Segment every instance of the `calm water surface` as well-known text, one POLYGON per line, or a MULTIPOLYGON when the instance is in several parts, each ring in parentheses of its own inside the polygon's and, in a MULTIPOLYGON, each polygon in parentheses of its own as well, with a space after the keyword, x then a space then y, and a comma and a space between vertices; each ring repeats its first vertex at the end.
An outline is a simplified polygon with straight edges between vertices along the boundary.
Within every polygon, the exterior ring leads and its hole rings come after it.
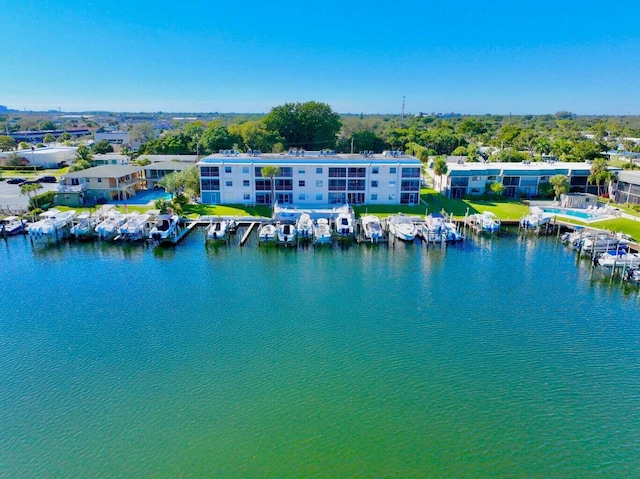
POLYGON ((203 232, 197 230, 176 248, 162 249, 93 243, 33 248, 25 237, 0 242, 0 476, 13 478, 82 477, 634 477, 640 476, 640 293, 636 289, 610 283, 552 239, 480 238, 444 250, 412 244, 387 247, 352 246, 348 248, 282 250, 255 246, 205 248, 203 232))

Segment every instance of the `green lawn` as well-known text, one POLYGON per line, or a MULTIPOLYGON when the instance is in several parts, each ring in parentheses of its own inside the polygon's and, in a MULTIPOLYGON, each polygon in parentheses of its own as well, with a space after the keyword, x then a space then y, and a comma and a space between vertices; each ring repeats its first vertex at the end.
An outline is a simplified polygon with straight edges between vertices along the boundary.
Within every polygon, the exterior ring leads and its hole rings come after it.
POLYGON ((622 232, 630 236, 636 240, 640 240, 640 217, 637 221, 625 218, 616 218, 614 219, 589 223, 589 226, 600 228, 615 232, 622 232))
POLYGON ((199 216, 254 216, 271 217, 271 207, 267 205, 248 206, 242 205, 215 205, 189 204, 184 207, 183 215, 191 218, 199 216))

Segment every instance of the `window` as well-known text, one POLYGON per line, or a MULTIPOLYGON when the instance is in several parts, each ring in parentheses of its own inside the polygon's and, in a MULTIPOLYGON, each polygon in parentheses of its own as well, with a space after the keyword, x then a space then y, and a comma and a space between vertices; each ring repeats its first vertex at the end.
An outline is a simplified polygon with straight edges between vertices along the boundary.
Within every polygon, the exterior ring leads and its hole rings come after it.
POLYGON ((242 169, 242 173, 245 174, 249 174, 250 172, 250 168, 248 167, 243 167, 242 169))
POLYGON ((329 177, 332 178, 345 178, 347 175, 347 169, 345 168, 340 168, 330 167, 329 170, 329 177))
POLYGON ((305 174, 305 169, 299 169, 298 172, 298 174, 305 174))
POLYGON ((255 190, 258 191, 270 191, 271 189, 271 184, 270 179, 264 179, 260 178, 255 180, 255 190))
POLYGON ((323 180, 317 180, 316 183, 316 187, 323 187, 323 180))
POLYGON ((388 198, 391 201, 395 201, 396 195, 394 194, 390 194, 388 198))
POLYGON ((490 175, 489 177, 488 175, 487 181, 495 181, 497 180, 497 176, 495 175, 490 175))
POLYGON ((401 190, 404 191, 419 191, 419 182, 418 178, 413 180, 402 180, 401 183, 401 190))
POLYGON ((397 167, 390 167, 390 174, 396 174, 397 169, 395 168, 397 167))
POLYGON ((230 166, 225 166, 225 173, 231 173, 232 171, 232 167, 230 166))
POLYGON ((306 199, 306 195, 304 194, 299 194, 298 200, 299 199, 300 201, 304 201, 306 199))
POLYGON ((228 187, 232 187, 233 185, 233 184, 232 180, 226 180, 225 185, 228 187))
POLYGON ((243 196, 244 200, 246 201, 250 200, 250 194, 246 193, 243 196))
POLYGON ((371 187, 373 188, 377 188, 378 186, 378 181, 376 180, 372 180, 371 183, 371 187))
POLYGON ((396 185, 396 181, 395 180, 391 180, 390 182, 389 180, 389 187, 394 187, 395 189, 396 185))
POLYGON ((324 196, 320 193, 316 194, 316 200, 318 201, 322 201, 323 197, 324 196))
POLYGON ((201 176, 204 177, 215 177, 219 176, 219 167, 207 167, 203 166, 202 168, 201 166, 201 176))
POLYGON ((90 182, 90 178, 86 178, 85 181, 85 183, 89 183, 90 182))
POLYGON ((349 179, 348 182, 348 190, 351 191, 364 191, 365 189, 365 181, 367 180, 361 179, 349 179))
POLYGON ((102 178, 99 178, 97 179, 100 184, 102 182, 102 178))
POLYGON ((365 178, 366 176, 366 168, 362 167, 349 167, 348 170, 348 177, 351 178, 365 178))
POLYGON ((410 168, 402 168, 402 177, 405 178, 419 178, 420 176, 420 168, 418 167, 414 167, 410 168))
POLYGON ((328 198, 329 204, 342 204, 346 203, 346 193, 329 193, 329 197, 328 198))
POLYGON ((275 190, 280 191, 291 191, 293 188, 293 180, 291 179, 275 179, 275 190))
POLYGON ((202 178, 201 183, 202 181, 202 190, 214 191, 220 189, 220 180, 216 178, 217 179, 209 178, 202 178))
POLYGON ((243 180, 243 186, 245 187, 249 187, 250 185, 250 181, 248 180, 243 180))
POLYGON ((479 179, 479 176, 473 176, 471 180, 472 181, 476 182, 479 181, 480 177, 479 179))
POLYGON ((379 174, 379 167, 372 167, 372 174, 379 174))
POLYGON ((330 178, 328 188, 329 186, 329 191, 345 191, 346 189, 346 179, 331 179, 330 178))
POLYGON ((371 200, 373 201, 377 201, 378 197, 378 195, 376 194, 372 194, 371 196, 371 200))
POLYGON ((317 167, 316 170, 316 174, 322 174, 323 172, 323 168, 319 167, 317 167))
POLYGON ((305 180, 299 180, 298 185, 300 187, 305 187, 305 180))

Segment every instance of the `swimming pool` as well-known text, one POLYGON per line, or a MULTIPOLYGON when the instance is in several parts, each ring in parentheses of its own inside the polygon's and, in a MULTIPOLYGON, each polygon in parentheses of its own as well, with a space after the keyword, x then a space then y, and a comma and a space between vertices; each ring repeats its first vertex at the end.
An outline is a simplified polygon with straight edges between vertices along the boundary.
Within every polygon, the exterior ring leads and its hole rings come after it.
POLYGON ((157 200, 158 199, 163 199, 170 200, 172 196, 162 189, 158 189, 156 190, 138 190, 135 197, 127 199, 127 200, 109 201, 109 204, 122 205, 128 204, 133 205, 144 205, 157 200))
POLYGON ((600 219, 603 217, 600 215, 591 213, 583 211, 571 209, 561 208, 543 208, 543 211, 550 213, 572 217, 588 220, 600 219))

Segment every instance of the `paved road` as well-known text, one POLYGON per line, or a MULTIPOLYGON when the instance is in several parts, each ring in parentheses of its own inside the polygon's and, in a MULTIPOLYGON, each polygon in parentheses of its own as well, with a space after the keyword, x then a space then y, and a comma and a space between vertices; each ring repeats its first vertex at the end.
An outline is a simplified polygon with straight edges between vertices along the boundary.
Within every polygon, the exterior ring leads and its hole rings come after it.
MULTIPOLYGON (((26 209, 28 204, 28 196, 20 194, 20 186, 15 184, 7 184, 6 179, 0 182, 0 212, 18 212, 22 209, 26 209)), ((57 183, 43 183, 42 188, 38 190, 38 194, 48 191, 57 189, 58 185, 57 183)))

